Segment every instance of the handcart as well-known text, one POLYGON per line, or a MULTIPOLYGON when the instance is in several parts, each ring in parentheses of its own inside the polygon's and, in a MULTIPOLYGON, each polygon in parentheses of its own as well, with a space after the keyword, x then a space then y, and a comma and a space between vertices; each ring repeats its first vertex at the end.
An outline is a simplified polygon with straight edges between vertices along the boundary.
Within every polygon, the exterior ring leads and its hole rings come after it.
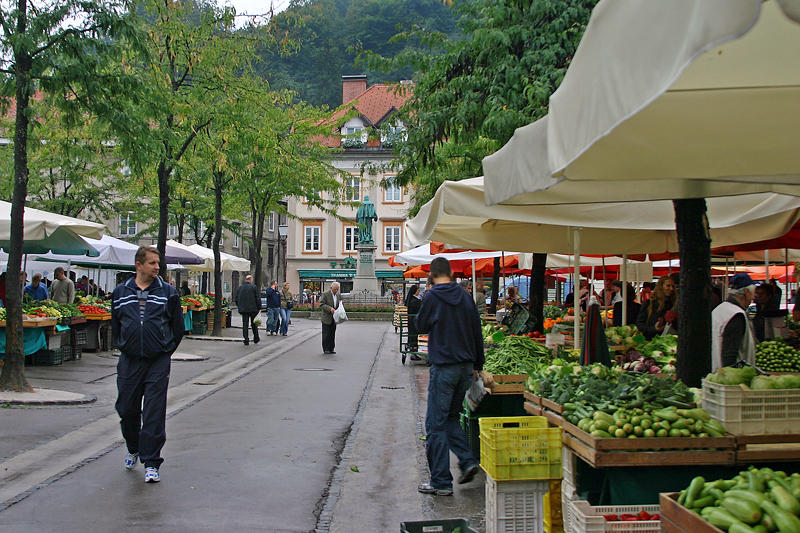
POLYGON ((428 365, 428 335, 417 335, 417 345, 416 350, 409 346, 410 337, 408 328, 409 320, 414 320, 414 315, 409 317, 406 306, 396 306, 393 321, 395 327, 395 331, 399 333, 399 348, 401 355, 402 364, 405 364, 407 358, 415 356, 423 359, 428 365))

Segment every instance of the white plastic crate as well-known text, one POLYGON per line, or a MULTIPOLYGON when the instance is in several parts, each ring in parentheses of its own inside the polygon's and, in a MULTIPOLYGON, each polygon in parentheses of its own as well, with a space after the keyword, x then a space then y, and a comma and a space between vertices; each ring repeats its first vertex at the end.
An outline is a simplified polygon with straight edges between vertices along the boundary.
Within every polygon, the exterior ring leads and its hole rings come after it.
POLYGON ((55 333, 47 336, 47 348, 50 350, 56 350, 60 348, 62 344, 62 340, 63 334, 59 333, 55 333))
POLYGON ((562 480, 561 492, 562 504, 562 513, 564 532, 569 533, 575 531, 573 523, 574 523, 574 518, 572 518, 572 512, 570 502, 578 497, 577 496, 575 486, 565 480, 562 480))
POLYGON ((752 435, 797 433, 800 426, 800 389, 772 390, 750 390, 737 385, 720 385, 703 379, 702 406, 714 419, 719 421, 729 433, 743 435, 752 435))
POLYGON ((591 506, 588 501, 578 500, 569 502, 570 512, 570 533, 595 533, 618 532, 660 533, 661 521, 617 522, 607 522, 603 515, 612 514, 620 515, 628 513, 637 514, 643 510, 651 514, 660 513, 660 505, 602 506, 591 506))
POLYGON ((562 464, 563 480, 570 483, 573 486, 577 486, 576 474, 578 457, 570 449, 563 445, 562 450, 562 464))
POLYGON ((544 497, 549 491, 550 484, 548 480, 522 481, 495 481, 487 474, 485 488, 486 514, 486 533, 544 533, 544 497))

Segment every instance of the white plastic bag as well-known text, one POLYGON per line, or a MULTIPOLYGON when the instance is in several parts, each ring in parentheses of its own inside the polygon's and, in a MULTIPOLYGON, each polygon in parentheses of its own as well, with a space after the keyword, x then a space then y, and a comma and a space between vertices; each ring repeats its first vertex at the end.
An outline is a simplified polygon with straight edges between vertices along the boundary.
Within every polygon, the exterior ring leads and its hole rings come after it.
POLYGON ((338 324, 347 320, 347 317, 343 303, 340 302, 338 307, 334 310, 333 317, 334 321, 338 324))
POLYGON ((478 379, 474 380, 467 392, 466 397, 470 410, 474 412, 477 408, 486 394, 487 394, 482 377, 478 377, 478 379))

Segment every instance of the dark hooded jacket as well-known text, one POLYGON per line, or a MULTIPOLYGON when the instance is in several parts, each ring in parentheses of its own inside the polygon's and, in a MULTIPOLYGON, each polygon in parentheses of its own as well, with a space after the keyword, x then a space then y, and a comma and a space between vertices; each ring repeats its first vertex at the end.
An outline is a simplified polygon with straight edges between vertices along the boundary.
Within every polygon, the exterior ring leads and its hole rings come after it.
POLYGON ((173 354, 184 335, 184 322, 179 295, 174 287, 157 277, 144 292, 135 283, 135 278, 131 278, 114 289, 112 297, 112 318, 111 323, 113 340, 123 353, 129 356, 144 358, 153 358, 165 354, 173 354))
POLYGON ((480 318, 475 304, 468 292, 454 282, 450 282, 436 285, 425 294, 416 320, 418 333, 426 333, 430 335, 428 343, 428 358, 430 363, 439 365, 472 362, 475 370, 482 370, 484 362, 484 354, 480 318))

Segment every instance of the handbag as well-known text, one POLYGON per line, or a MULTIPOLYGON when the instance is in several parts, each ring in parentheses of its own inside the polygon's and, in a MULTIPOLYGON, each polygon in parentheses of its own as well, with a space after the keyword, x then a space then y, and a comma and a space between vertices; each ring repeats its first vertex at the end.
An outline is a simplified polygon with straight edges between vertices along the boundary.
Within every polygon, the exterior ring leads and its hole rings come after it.
POLYGON ((294 306, 294 301, 292 300, 290 300, 286 302, 286 308, 288 309, 292 309, 294 306))

